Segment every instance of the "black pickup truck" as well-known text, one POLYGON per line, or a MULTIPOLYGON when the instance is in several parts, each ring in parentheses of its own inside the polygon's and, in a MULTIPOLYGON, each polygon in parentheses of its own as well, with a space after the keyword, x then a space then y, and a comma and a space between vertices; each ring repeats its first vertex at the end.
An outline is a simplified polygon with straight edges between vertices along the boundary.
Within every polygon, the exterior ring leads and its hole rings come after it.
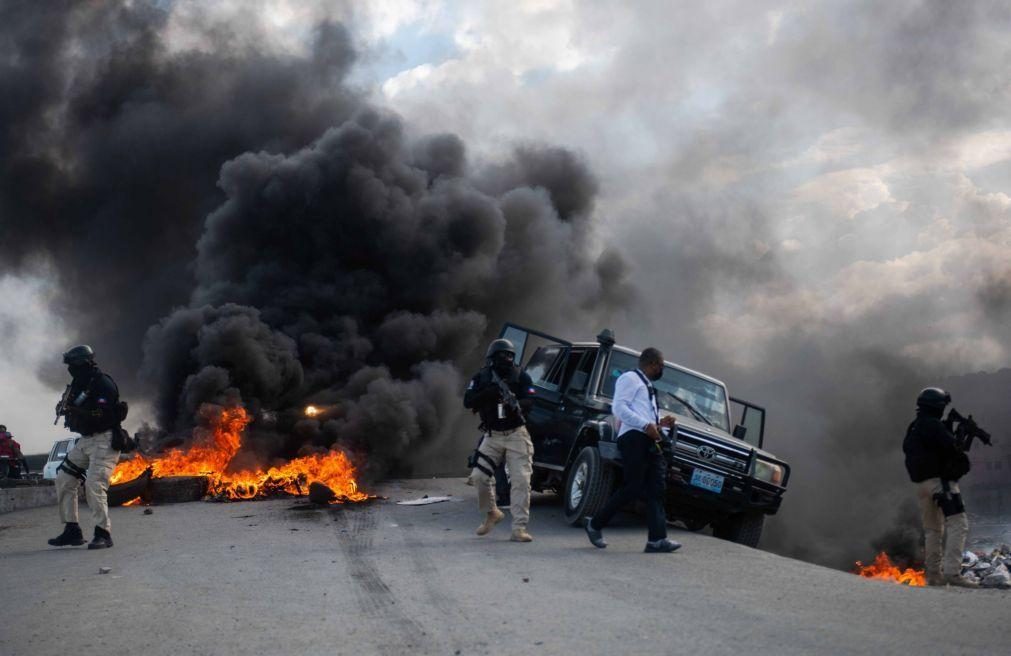
MULTIPOLYGON (((715 536, 754 547, 759 543, 765 516, 777 513, 790 476, 789 465, 763 449, 765 410, 754 404, 730 397, 723 382, 667 361, 662 379, 655 382, 661 414, 676 414, 677 435, 667 435, 661 445, 667 464, 667 516, 696 531, 712 525, 715 536), (732 407, 740 421, 732 424, 732 407)), ((616 443, 617 420, 610 412, 615 382, 621 374, 636 367, 639 351, 617 345, 611 330, 603 330, 594 342, 573 342, 507 322, 500 335, 516 345, 516 361, 531 376, 533 405, 526 420, 535 446, 532 488, 538 491, 553 490, 563 495, 566 520, 578 526, 601 507, 621 478, 621 462, 616 443)))

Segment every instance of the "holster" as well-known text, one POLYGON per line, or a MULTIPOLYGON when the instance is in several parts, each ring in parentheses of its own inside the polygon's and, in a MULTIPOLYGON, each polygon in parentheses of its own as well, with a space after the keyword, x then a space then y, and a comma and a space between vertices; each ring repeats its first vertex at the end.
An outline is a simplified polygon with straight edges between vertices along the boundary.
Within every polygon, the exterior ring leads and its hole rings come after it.
POLYGON ((494 471, 498 464, 488 456, 480 451, 480 447, 488 433, 482 433, 478 440, 474 450, 469 456, 467 462, 468 469, 477 469, 483 473, 490 477, 494 477, 494 471))
POLYGON ((123 453, 129 453, 137 449, 137 442, 131 437, 127 431, 120 426, 116 426, 111 429, 112 431, 111 447, 114 449, 123 453))
POLYGON ((950 487, 949 481, 942 479, 942 491, 933 495, 933 499, 941 509, 944 516, 947 517, 963 513, 965 512, 964 504, 960 493, 952 493, 950 487))

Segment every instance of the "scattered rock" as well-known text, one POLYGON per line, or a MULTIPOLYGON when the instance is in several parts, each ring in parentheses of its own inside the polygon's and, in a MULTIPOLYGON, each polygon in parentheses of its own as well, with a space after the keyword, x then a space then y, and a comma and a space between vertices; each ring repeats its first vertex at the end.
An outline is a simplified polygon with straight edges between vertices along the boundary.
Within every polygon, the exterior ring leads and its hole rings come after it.
POLYGON ((971 568, 975 566, 979 561, 979 557, 971 551, 965 551, 963 554, 962 564, 963 568, 971 568))
POLYGON ((143 512, 144 515, 149 515, 153 514, 153 509, 149 508, 146 508, 143 512))
POLYGON ((522 582, 527 583, 530 581, 529 577, 523 577, 522 580, 522 582))
POLYGON ((311 502, 321 505, 326 505, 335 500, 337 497, 333 490, 321 482, 315 481, 310 484, 308 497, 311 502))
POLYGON ((99 570, 99 574, 109 574, 111 571, 111 567, 100 567, 99 570))
POLYGON ((1003 564, 992 569, 982 580, 981 587, 990 588, 1007 588, 1011 587, 1011 574, 1003 564))

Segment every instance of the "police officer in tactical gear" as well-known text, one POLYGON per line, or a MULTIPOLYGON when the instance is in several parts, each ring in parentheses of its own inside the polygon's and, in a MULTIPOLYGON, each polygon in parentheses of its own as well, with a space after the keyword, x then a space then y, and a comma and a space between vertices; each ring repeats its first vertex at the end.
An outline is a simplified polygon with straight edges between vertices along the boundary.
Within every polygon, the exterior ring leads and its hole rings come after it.
POLYGON ((464 396, 464 406, 479 414, 485 435, 476 453, 475 464, 468 481, 477 487, 479 508, 485 519, 475 533, 484 536, 505 516, 496 506, 492 480, 496 469, 504 460, 508 467, 511 480, 510 509, 512 516, 512 541, 529 542, 533 540, 527 529, 529 517, 530 481, 532 473, 533 444, 525 425, 525 414, 531 404, 528 398, 532 384, 529 376, 519 370, 515 363, 515 348, 509 340, 497 339, 491 343, 486 353, 486 365, 471 379, 464 396))
POLYGON ((912 482, 916 483, 925 536, 925 564, 928 585, 950 585, 962 587, 977 587, 976 583, 968 580, 961 575, 962 556, 968 531, 968 523, 957 480, 969 470, 967 455, 959 449, 954 435, 942 419, 945 407, 952 401, 950 395, 940 388, 930 387, 922 390, 917 399, 917 418, 909 425, 903 444, 906 467, 912 482))
POLYGON ((56 487, 60 516, 65 525, 63 533, 47 542, 53 546, 79 546, 85 542, 78 520, 78 491, 81 484, 85 487, 87 502, 95 522, 94 537, 88 546, 89 550, 113 547, 108 509, 107 492, 111 474, 121 454, 112 442, 124 414, 117 387, 112 378, 100 370, 94 360, 94 352, 90 346, 82 345, 72 348, 63 354, 63 360, 73 378, 57 408, 57 416, 64 415, 64 426, 82 436, 58 468, 56 487))

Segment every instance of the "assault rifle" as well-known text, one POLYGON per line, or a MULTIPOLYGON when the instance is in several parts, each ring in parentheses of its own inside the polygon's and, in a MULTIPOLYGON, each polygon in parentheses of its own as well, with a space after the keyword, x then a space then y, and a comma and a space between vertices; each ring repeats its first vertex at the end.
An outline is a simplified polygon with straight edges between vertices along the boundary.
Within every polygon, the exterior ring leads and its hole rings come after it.
POLYGON ((54 426, 58 423, 60 417, 66 414, 71 388, 71 384, 68 384, 60 400, 55 407, 55 413, 54 426))
POLYGON ((972 441, 977 438, 983 443, 988 446, 992 446, 991 435, 985 430, 978 426, 971 414, 967 417, 964 417, 953 408, 951 408, 945 421, 950 430, 955 423, 959 424, 954 430, 957 447, 964 452, 968 452, 971 449, 972 441))
POLYGON ((492 380, 498 387, 502 396, 502 402, 512 409, 523 422, 526 422, 525 416, 522 410, 518 400, 513 392, 497 373, 494 368, 490 368, 492 380))

